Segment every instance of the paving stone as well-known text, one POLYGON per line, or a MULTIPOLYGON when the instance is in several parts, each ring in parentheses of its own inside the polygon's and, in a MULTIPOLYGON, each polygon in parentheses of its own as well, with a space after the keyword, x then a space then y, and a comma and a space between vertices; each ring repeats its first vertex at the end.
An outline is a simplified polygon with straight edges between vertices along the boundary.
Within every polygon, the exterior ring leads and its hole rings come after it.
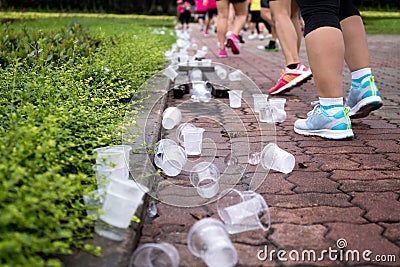
POLYGON ((389 192, 396 190, 400 190, 400 178, 397 179, 395 178, 391 179, 387 179, 377 180, 377 179, 365 181, 355 180, 341 180, 341 186, 339 187, 342 191, 349 192, 389 192))
POLYGON ((352 193, 353 198, 350 203, 357 205, 368 212, 363 216, 373 222, 380 222, 378 221, 387 222, 395 222, 400 221, 400 203, 398 199, 400 197, 396 194, 391 192, 381 192, 377 193, 369 192, 364 193, 352 193))
POLYGON ((399 140, 391 140, 385 139, 385 142, 382 142, 382 140, 374 140, 366 141, 367 144, 371 146, 376 148, 375 151, 384 153, 389 152, 397 153, 400 151, 400 147, 399 140))
POLYGON ((315 193, 302 193, 304 194, 284 195, 262 194, 270 207, 294 208, 311 207, 323 206, 338 207, 350 207, 354 206, 350 202, 350 196, 343 194, 337 194, 315 193))
POLYGON ((400 223, 398 222, 394 223, 380 223, 378 224, 385 228, 383 235, 384 236, 394 243, 398 245, 400 245, 400 223))
POLYGON ((400 170, 377 170, 367 169, 365 170, 333 170, 332 174, 330 178, 337 181, 344 180, 365 180, 363 181, 372 180, 379 180, 387 178, 396 178, 400 177, 400 170))
POLYGON ((299 193, 315 192, 328 193, 340 193, 340 190, 338 190, 339 184, 331 179, 327 178, 328 174, 321 172, 302 172, 298 171, 293 173, 286 179, 295 185, 294 192, 299 193))
POLYGON ((351 154, 350 157, 351 161, 355 162, 360 164, 360 168, 365 169, 381 169, 385 170, 390 169, 394 169, 398 168, 398 164, 395 163, 386 159, 386 155, 382 154, 371 154, 373 155, 365 154, 351 154))

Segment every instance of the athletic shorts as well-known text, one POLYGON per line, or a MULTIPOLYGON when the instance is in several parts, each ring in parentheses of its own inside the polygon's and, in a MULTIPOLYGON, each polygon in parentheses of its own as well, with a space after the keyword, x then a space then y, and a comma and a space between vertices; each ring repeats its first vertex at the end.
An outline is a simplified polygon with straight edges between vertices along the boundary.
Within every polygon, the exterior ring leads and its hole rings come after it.
MULTIPOLYGON (((248 0, 227 0, 231 3, 241 3, 246 1, 248 0)), ((217 2, 221 0, 216 0, 217 2)))
POLYGON ((207 14, 209 18, 212 18, 218 14, 218 12, 217 8, 213 8, 215 9, 208 9, 207 14))

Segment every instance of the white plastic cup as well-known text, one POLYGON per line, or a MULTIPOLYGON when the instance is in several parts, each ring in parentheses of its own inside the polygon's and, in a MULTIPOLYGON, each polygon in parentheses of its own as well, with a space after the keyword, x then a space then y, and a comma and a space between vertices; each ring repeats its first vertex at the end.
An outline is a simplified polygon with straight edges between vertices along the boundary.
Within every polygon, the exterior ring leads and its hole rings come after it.
POLYGON ((240 108, 241 106, 241 100, 243 91, 241 90, 230 90, 229 92, 228 90, 230 106, 232 108, 240 108))
POLYGON ((164 242, 159 243, 149 243, 139 246, 132 255, 129 263, 129 267, 178 267, 180 259, 179 254, 177 250, 172 244, 164 242))
POLYGON ((261 108, 263 108, 267 107, 268 103, 268 95, 266 94, 253 94, 254 110, 254 112, 258 113, 259 112, 261 108))
POLYGON ((182 117, 181 111, 176 107, 169 107, 164 110, 162 118, 162 126, 166 129, 173 129, 180 121, 182 117))
POLYGON ((264 148, 261 153, 261 158, 260 156, 261 163, 264 169, 272 169, 284 173, 289 173, 293 170, 295 163, 295 157, 290 153, 284 150, 279 147, 274 143, 268 143, 264 148))
POLYGON ((169 67, 163 70, 163 74, 168 77, 171 81, 174 81, 175 79, 178 75, 178 74, 172 66, 169 66, 169 67))
POLYGON ((214 66, 215 72, 220 79, 225 80, 227 76, 227 71, 224 67, 217 65, 215 67, 214 66))
POLYGON ((179 175, 187 161, 187 156, 185 151, 182 147, 178 146, 170 146, 165 149, 163 157, 162 164, 161 168, 166 175, 171 176, 175 176, 179 175))
POLYGON ((96 189, 98 190, 94 190, 83 196, 84 203, 87 208, 87 215, 96 215, 96 218, 98 215, 96 209, 101 209, 104 201, 105 191, 102 189, 96 189))
POLYGON ((126 145, 113 145, 115 146, 110 146, 97 148, 92 151, 97 154, 96 155, 96 164, 110 167, 117 168, 128 166, 129 162, 129 154, 132 148, 130 146, 126 145))
POLYGON ((199 195, 204 198, 211 198, 218 194, 219 188, 220 171, 218 169, 213 163, 207 162, 200 162, 194 166, 190 172, 190 176, 189 176, 191 184, 195 187, 199 195))
POLYGON ((192 83, 192 87, 191 94, 192 92, 192 97, 194 96, 198 101, 205 102, 209 102, 211 98, 211 92, 206 85, 206 82, 202 81, 195 81, 193 82, 192 83))
POLYGON ((231 72, 228 77, 229 77, 229 80, 232 81, 240 81, 242 78, 243 73, 239 70, 234 70, 236 71, 231 72))
POLYGON ((230 239, 227 231, 221 221, 211 218, 205 218, 195 223, 189 231, 187 238, 188 247, 191 253, 197 257, 201 257, 208 267, 232 267, 236 265, 237 261, 237 252, 230 239))
POLYGON ((205 130, 202 128, 194 127, 196 128, 187 127, 182 128, 182 133, 184 141, 183 144, 186 154, 192 156, 197 156, 201 154, 202 150, 202 146, 203 134, 205 130))
POLYGON ((164 152, 167 147, 172 146, 177 146, 177 143, 174 141, 170 139, 160 139, 162 140, 158 141, 154 148, 155 152, 154 161, 155 165, 159 168, 162 168, 163 160, 164 156, 164 152))
POLYGON ((267 107, 264 107, 259 110, 259 121, 262 122, 270 123, 274 123, 273 117, 272 116, 272 112, 268 105, 267 107))
POLYGON ((112 179, 109 184, 107 188, 107 193, 113 193, 125 198, 130 199, 134 201, 137 201, 142 198, 142 196, 149 190, 144 186, 139 184, 132 180, 122 180, 112 179))
POLYGON ((222 197, 217 200, 217 208, 220 218, 224 221, 227 231, 231 234, 260 229, 267 231, 270 227, 270 218, 269 209, 263 197, 253 191, 247 191, 241 192, 234 189, 227 189, 221 193, 222 197))
POLYGON ((183 123, 179 125, 176 131, 176 139, 177 139, 179 144, 182 145, 184 145, 184 142, 182 130, 185 128, 195 128, 197 127, 190 123, 183 123))
POLYGON ((286 117, 285 107, 286 99, 284 98, 272 98, 268 100, 271 109, 273 121, 276 122, 281 122, 285 121, 286 117))
POLYGON ((190 73, 190 77, 192 81, 202 81, 203 79, 203 75, 202 71, 198 68, 193 68, 190 73))
POLYGON ((126 180, 130 179, 129 178, 129 170, 127 166, 124 166, 116 168, 108 167, 110 166, 98 165, 97 164, 92 166, 92 168, 94 171, 96 175, 97 184, 99 188, 106 188, 108 185, 111 179, 126 180))

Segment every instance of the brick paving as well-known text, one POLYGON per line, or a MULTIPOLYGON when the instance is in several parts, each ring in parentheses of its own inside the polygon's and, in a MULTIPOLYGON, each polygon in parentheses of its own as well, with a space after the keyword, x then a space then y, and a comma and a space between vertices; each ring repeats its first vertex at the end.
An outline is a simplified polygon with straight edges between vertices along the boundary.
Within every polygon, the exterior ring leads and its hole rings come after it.
MULTIPOLYGON (((313 80, 280 96, 286 98, 287 119, 282 123, 276 124, 274 131, 277 144, 295 156, 296 164, 293 172, 286 174, 274 171, 265 172, 261 184, 251 178, 259 169, 249 165, 235 187, 242 190, 255 188, 256 192, 262 195, 270 207, 271 227, 268 231, 256 230, 230 235, 238 254, 238 266, 293 266, 298 265, 331 266, 350 266, 354 265, 377 266, 400 266, 400 260, 400 108, 399 78, 400 74, 400 36, 375 35, 368 37, 373 71, 385 105, 367 118, 353 120, 354 140, 336 141, 298 135, 293 130, 293 123, 298 118, 303 118, 311 108, 310 102, 318 99, 313 80), (314 250, 318 253, 324 250, 339 250, 336 243, 340 239, 346 239, 347 245, 343 252, 357 250, 361 253, 366 250, 372 251, 371 260, 376 256, 395 255, 396 262, 383 262, 334 258, 330 259, 326 253, 322 260, 300 261, 277 259, 276 252, 272 260, 258 258, 257 253, 268 248, 267 252, 285 250, 287 259, 290 251, 314 250)), ((179 250, 181 267, 205 266, 202 260, 192 255, 187 248, 186 237, 191 226, 199 219, 209 217, 219 219, 215 202, 188 208, 157 202, 158 216, 146 219, 140 233, 138 245, 150 242, 170 242, 179 250)), ((241 55, 220 59, 216 57, 217 47, 216 36, 203 37, 194 26, 191 41, 209 48, 207 58, 241 70, 265 93, 276 81, 284 64, 282 52, 266 52, 256 47, 267 44, 268 40, 247 41, 242 47, 241 55)), ((229 137, 223 134, 223 124, 206 115, 224 110, 211 102, 196 109, 188 109, 184 115, 194 118, 191 122, 206 129, 205 136, 213 140, 217 151, 217 164, 223 164, 222 160, 229 151, 229 137), (189 112, 201 111, 203 107, 205 118, 189 112)), ((247 105, 234 112, 243 123, 234 131, 248 131, 248 140, 242 136, 230 137, 240 143, 241 138, 251 145, 243 147, 238 159, 242 164, 249 152, 259 149, 260 139, 271 138, 269 128, 258 128, 256 118, 247 105)), ((174 99, 170 91, 166 106, 178 106, 188 99, 174 99)), ((234 125, 235 120, 232 114, 221 114, 222 122, 234 125)), ((344 68, 344 89, 350 86, 350 72, 344 68)), ((188 172, 184 172, 176 179, 182 184, 187 184, 188 172)), ((300 52, 301 61, 308 66, 304 43, 300 52)), ((171 138, 176 134, 174 130, 162 132, 162 138, 171 138)))

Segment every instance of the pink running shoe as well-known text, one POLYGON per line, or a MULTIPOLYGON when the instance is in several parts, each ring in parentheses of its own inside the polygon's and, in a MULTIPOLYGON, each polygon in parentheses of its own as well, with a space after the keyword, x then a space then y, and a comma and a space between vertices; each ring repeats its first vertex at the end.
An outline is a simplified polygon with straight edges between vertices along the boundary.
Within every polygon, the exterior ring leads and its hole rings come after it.
POLYGON ((311 71, 305 66, 303 64, 299 63, 296 69, 290 69, 286 67, 282 72, 280 77, 275 86, 269 89, 268 92, 273 95, 282 92, 282 91, 291 89, 296 86, 298 86, 310 79, 312 75, 311 71))
POLYGON ((226 58, 228 56, 226 48, 225 47, 222 51, 220 48, 218 55, 219 58, 226 58))
POLYGON ((240 54, 240 47, 238 38, 235 35, 231 34, 227 37, 227 42, 232 51, 233 54, 240 54))

